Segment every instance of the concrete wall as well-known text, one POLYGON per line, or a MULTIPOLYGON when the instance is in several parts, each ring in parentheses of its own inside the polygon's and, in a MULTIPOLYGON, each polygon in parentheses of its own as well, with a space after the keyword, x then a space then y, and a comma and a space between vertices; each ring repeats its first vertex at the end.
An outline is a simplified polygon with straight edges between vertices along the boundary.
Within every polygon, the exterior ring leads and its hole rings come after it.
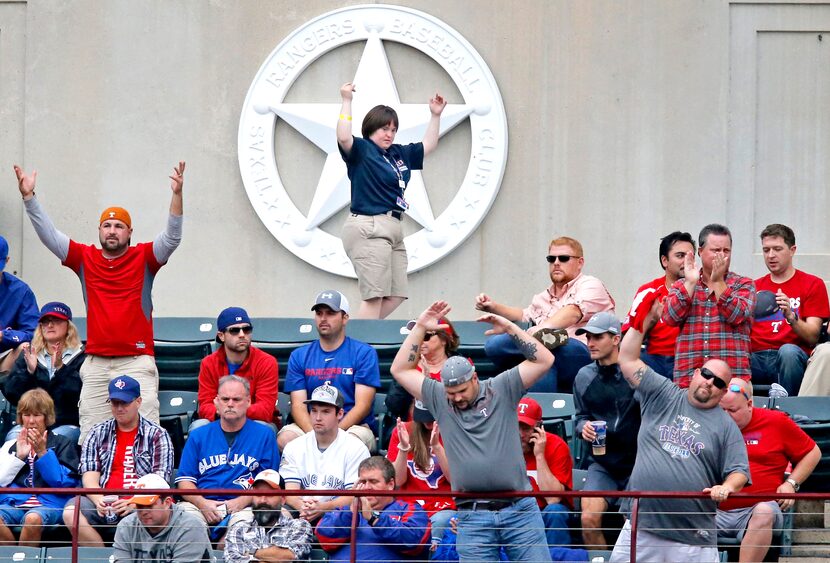
MULTIPOLYGON (((430 13, 459 31, 483 56, 499 84, 507 112, 510 139, 509 158, 500 194, 479 229, 445 260, 410 276, 410 299, 394 316, 412 317, 434 298, 443 297, 455 305, 454 318, 474 318, 473 294, 484 290, 500 301, 520 306, 549 283, 544 257, 550 237, 565 233, 583 241, 587 271, 606 281, 622 316, 638 284, 661 274, 656 256, 659 237, 677 228, 695 233, 707 222, 727 222, 735 236, 734 270, 754 276, 764 273, 757 236, 767 222, 783 222, 796 228, 803 269, 830 278, 830 236, 827 229, 830 126, 830 6, 818 2, 787 5, 706 0, 554 1, 434 1, 400 3, 430 13)), ((184 242, 155 280, 154 299, 157 316, 213 315, 228 304, 246 306, 254 316, 304 316, 317 290, 338 287, 357 302, 356 281, 317 271, 283 248, 261 224, 245 194, 237 161, 237 129, 245 94, 262 62, 284 37, 308 19, 351 3, 327 1, 52 1, 0 2, 0 143, 4 179, 0 193, 0 230, 12 243, 10 269, 30 282, 40 301, 65 299, 80 315, 83 309, 78 280, 41 246, 22 209, 11 168, 13 161, 39 170, 37 194, 59 228, 78 241, 95 242, 98 213, 107 205, 122 205, 133 213, 134 241, 150 239, 163 227, 169 202, 168 174, 177 160, 187 160, 184 242)), ((387 51, 403 100, 424 100, 438 87, 457 103, 459 94, 442 70, 411 49, 392 45, 387 51)), ((292 100, 338 102, 338 85, 352 78, 362 48, 353 44, 320 59, 289 95, 292 100)), ((308 205, 324 156, 289 130, 278 126, 277 137, 293 143, 283 177, 300 205, 308 205)), ((424 178, 460 177, 457 158, 469 150, 469 127, 449 134, 428 161, 424 178)), ((435 193, 436 206, 446 205, 449 196, 435 193)), ((342 218, 334 218, 326 228, 336 231, 342 218)))

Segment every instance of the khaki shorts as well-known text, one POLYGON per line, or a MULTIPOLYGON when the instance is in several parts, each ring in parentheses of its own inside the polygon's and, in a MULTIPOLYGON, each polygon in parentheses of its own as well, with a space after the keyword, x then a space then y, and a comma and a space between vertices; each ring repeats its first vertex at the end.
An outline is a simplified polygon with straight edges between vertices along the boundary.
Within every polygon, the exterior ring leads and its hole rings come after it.
MULTIPOLYGON (((208 524, 201 510, 191 503, 186 501, 182 501, 177 504, 181 510, 194 516, 206 526, 209 525, 208 524)), ((230 519, 227 524, 228 529, 239 521, 251 521, 254 517, 252 510, 249 506, 240 511, 232 514, 230 519)))
POLYGON ((127 375, 135 379, 140 385, 142 402, 139 413, 145 418, 158 425, 159 419, 159 403, 158 396, 159 376, 153 356, 146 355, 119 357, 109 357, 88 355, 80 369, 80 376, 82 383, 79 405, 79 419, 81 431, 80 442, 82 444, 91 428, 96 424, 112 418, 112 411, 108 401, 108 388, 110 381, 121 375, 127 375))
MULTIPOLYGON (((374 452, 375 444, 375 438, 373 432, 367 425, 363 424, 364 425, 354 425, 347 430, 348 433, 357 438, 366 445, 367 449, 371 452, 374 452)), ((305 432, 296 424, 292 423, 282 427, 278 434, 289 433, 295 434, 298 437, 304 436, 305 432)))
POLYGON ((360 295, 363 300, 386 297, 407 297, 407 269, 408 261, 403 235, 402 221, 387 215, 370 216, 350 214, 343 227, 341 236, 346 253, 352 263, 357 275, 360 295))

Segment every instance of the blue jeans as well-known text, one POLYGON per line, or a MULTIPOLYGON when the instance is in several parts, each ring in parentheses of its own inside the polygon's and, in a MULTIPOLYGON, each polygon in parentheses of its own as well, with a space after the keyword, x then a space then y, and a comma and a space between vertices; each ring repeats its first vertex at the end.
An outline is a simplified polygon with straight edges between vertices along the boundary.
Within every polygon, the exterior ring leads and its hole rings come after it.
POLYGON ((63 508, 48 507, 42 506, 27 508, 22 508, 6 505, 0 507, 0 520, 8 527, 23 525, 25 515, 31 512, 39 514, 41 518, 43 527, 49 527, 57 525, 62 518, 63 508))
POLYGON ((674 356, 668 356, 652 354, 642 352, 640 358, 645 364, 661 375, 673 381, 673 375, 675 359, 674 356))
POLYGON ((458 511, 458 527, 459 531, 457 549, 460 561, 465 562, 499 561, 499 548, 504 547, 510 561, 535 562, 550 562, 551 558, 544 531, 544 523, 535 498, 526 497, 499 511, 474 511, 462 509, 458 511))
MULTIPOLYGON (((574 380, 579 369, 590 363, 591 359, 586 345, 575 339, 569 339, 567 343, 553 351, 555 361, 549 372, 530 389, 531 392, 560 392, 571 393, 574 380)), ((485 344, 485 351, 487 355, 499 370, 505 370, 515 366, 525 359, 518 349, 511 337, 507 334, 499 334, 488 339, 485 344)))
POLYGON ((549 547, 562 546, 569 546, 571 541, 568 523, 569 511, 567 507, 558 503, 550 503, 542 511, 542 517, 545 527, 545 533, 549 547))
POLYGON ((752 382, 763 384, 779 383, 786 389, 790 396, 796 396, 800 388, 809 356, 799 347, 793 344, 784 344, 777 350, 765 350, 751 353, 752 382))

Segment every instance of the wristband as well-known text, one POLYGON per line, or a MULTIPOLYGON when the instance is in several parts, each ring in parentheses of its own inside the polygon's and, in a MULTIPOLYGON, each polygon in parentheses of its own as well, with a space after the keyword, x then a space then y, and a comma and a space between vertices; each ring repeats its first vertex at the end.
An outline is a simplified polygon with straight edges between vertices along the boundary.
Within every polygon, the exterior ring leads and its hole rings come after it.
POLYGON ((352 121, 352 116, 350 115, 340 114, 339 117, 340 120, 343 120, 352 121))
POLYGON ((411 444, 408 448, 405 449, 398 445, 398 450, 402 452, 409 452, 412 448, 411 444))

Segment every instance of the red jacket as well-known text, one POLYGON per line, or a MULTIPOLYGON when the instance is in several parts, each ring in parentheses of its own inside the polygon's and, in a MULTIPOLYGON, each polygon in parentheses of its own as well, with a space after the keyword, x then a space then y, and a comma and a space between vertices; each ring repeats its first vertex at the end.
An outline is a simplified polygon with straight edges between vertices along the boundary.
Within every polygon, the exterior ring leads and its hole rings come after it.
MULTIPOLYGON (((276 358, 250 345, 250 354, 234 374, 249 381, 252 402, 247 411, 247 418, 269 422, 273 421, 278 395, 278 366, 276 358)), ((229 373, 225 348, 221 346, 217 351, 206 357, 201 362, 198 380, 198 413, 200 418, 211 420, 217 419, 214 401, 218 392, 219 379, 229 373)))

